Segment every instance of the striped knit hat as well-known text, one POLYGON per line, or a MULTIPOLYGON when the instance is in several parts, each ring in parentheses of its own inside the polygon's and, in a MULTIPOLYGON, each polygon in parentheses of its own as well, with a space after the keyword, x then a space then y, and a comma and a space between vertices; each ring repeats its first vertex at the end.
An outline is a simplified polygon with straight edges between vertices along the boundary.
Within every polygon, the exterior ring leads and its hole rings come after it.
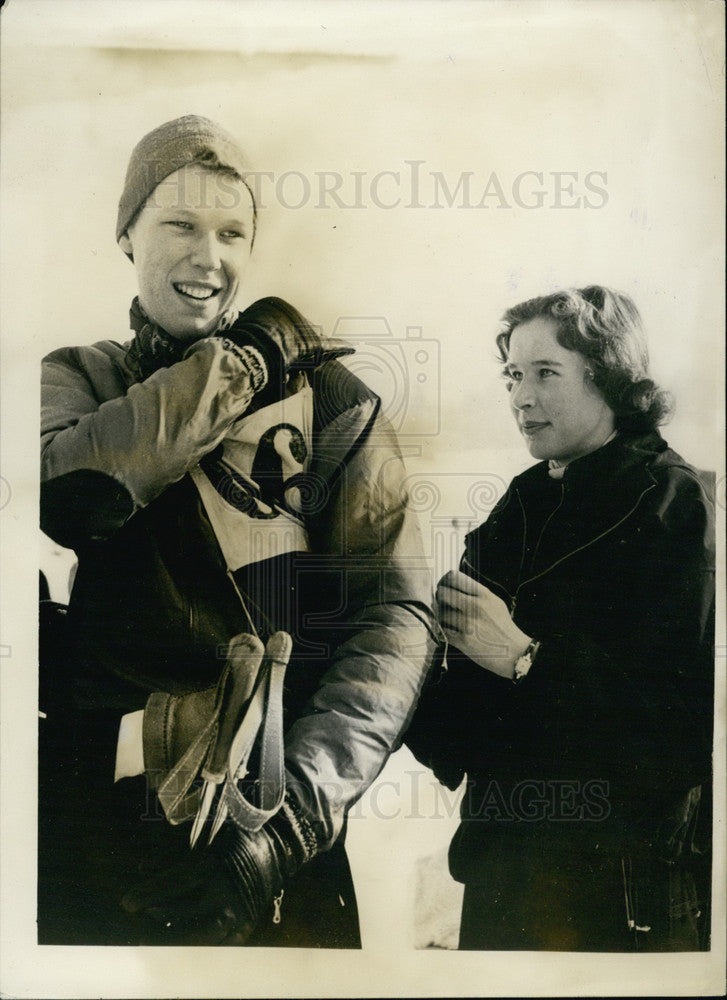
POLYGON ((117 242, 131 224, 149 196, 164 179, 182 167, 211 155, 224 167, 234 170, 243 180, 249 168, 244 155, 233 137, 218 125, 206 118, 195 115, 187 115, 161 125, 144 136, 132 151, 120 200, 116 228, 117 242))

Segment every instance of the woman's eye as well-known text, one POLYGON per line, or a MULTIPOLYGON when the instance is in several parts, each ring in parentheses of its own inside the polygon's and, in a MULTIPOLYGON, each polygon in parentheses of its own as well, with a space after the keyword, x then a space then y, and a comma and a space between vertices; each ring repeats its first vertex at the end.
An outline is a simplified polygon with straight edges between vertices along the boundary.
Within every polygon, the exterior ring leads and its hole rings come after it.
POLYGON ((549 377, 556 374, 554 370, 547 368, 541 368, 539 371, 539 376, 541 379, 549 377))
POLYGON ((237 231, 224 231, 221 235, 223 239, 231 240, 238 239, 244 239, 246 238, 244 233, 237 231))
POLYGON ((172 227, 177 228, 184 230, 188 230, 192 228, 191 224, 184 220, 169 220, 168 225, 172 227))

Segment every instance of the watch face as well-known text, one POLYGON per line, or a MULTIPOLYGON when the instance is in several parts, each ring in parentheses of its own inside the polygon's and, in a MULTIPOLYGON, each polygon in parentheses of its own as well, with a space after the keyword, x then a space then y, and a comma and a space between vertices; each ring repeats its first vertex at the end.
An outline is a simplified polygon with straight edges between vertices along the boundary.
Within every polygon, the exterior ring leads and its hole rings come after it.
POLYGON ((517 660, 514 668, 513 683, 518 683, 526 676, 531 666, 540 646, 540 642, 534 640, 529 645, 523 654, 517 660))

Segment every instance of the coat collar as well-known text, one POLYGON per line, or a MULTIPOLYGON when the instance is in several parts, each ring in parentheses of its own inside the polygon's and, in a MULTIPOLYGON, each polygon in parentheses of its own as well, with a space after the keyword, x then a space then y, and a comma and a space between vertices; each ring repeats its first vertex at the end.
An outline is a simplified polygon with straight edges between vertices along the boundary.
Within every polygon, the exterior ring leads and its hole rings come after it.
MULTIPOLYGON (((600 489, 604 480, 617 482, 624 486, 636 473, 643 472, 645 465, 667 449, 668 445, 657 431, 642 435, 620 433, 599 449, 569 463, 564 470, 562 481, 570 487, 581 490, 587 489, 590 482, 600 489)), ((513 486, 527 489, 530 483, 536 483, 548 476, 548 462, 543 460, 513 479, 513 486)))
MULTIPOLYGON (((544 531, 539 555, 527 579, 521 579, 520 585, 541 576, 565 559, 588 547, 619 527, 638 507, 643 497, 654 488, 656 482, 650 468, 651 463, 667 446, 658 432, 643 436, 620 435, 598 450, 570 463, 561 480, 561 502, 558 512, 544 531)), ((515 489, 525 524, 527 506, 542 489, 543 479, 549 479, 547 463, 540 463, 533 469, 529 470, 517 479, 515 489)))
POLYGON ((588 547, 617 528, 637 509, 644 495, 654 488, 656 481, 649 466, 668 447, 657 431, 641 436, 621 434, 598 450, 569 464, 561 480, 555 481, 548 476, 548 462, 541 462, 515 477, 499 511, 467 537, 466 561, 475 568, 481 544, 485 546, 490 569, 481 574, 481 582, 489 585, 486 573, 491 572, 511 596, 524 584, 541 577, 565 560, 588 547), (543 531, 535 563, 525 576, 518 555, 525 544, 529 512, 537 505, 545 505, 553 514, 543 531), (495 551, 500 553, 502 561, 496 556, 495 551))

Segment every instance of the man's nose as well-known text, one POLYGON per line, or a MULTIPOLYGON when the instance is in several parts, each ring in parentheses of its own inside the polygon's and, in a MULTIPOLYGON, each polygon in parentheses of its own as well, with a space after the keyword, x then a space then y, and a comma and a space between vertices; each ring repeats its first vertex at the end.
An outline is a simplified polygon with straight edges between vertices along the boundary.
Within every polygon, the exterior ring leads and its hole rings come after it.
POLYGON ((203 232, 198 235, 190 256, 193 264, 208 271, 213 271, 219 269, 221 265, 221 261, 219 245, 216 234, 203 232))

